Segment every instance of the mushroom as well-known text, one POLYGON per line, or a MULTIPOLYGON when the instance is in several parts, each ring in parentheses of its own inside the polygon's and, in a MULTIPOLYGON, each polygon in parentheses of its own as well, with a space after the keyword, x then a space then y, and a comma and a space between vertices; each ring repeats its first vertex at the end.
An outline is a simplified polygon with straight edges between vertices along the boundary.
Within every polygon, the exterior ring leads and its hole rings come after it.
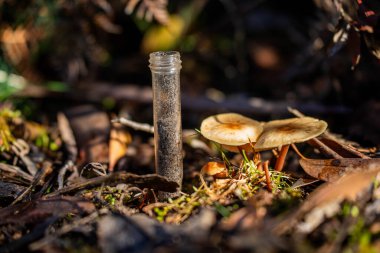
POLYGON ((267 150, 279 147, 280 151, 279 156, 276 162, 275 169, 277 171, 281 171, 283 167, 286 155, 288 151, 290 144, 303 142, 318 136, 324 132, 327 127, 327 122, 310 117, 303 117, 301 118, 292 118, 280 120, 276 120, 268 122, 264 125, 264 130, 258 139, 254 146, 255 151, 260 151, 267 150))
POLYGON ((205 165, 202 168, 201 173, 206 175, 211 176, 215 178, 227 178, 228 176, 228 170, 224 162, 218 162, 212 161, 210 162, 209 162, 205 165))
POLYGON ((230 151, 237 152, 242 149, 247 150, 251 149, 251 143, 254 143, 262 132, 263 128, 260 122, 254 120, 236 113, 225 113, 211 116, 202 121, 200 129, 201 132, 204 137, 212 141, 216 142, 220 144, 226 149, 230 151))

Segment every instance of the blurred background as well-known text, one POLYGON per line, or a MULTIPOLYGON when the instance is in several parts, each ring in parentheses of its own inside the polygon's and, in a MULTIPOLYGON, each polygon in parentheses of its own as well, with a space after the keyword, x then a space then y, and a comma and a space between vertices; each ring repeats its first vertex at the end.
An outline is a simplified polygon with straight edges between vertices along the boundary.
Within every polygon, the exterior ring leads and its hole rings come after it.
POLYGON ((12 102, 28 116, 38 118, 42 112, 48 114, 69 106, 90 103, 117 115, 124 109, 134 120, 151 123, 151 81, 148 59, 149 52, 164 50, 176 50, 181 53, 182 61, 181 81, 183 97, 183 123, 185 128, 198 128, 201 119, 212 113, 234 111, 263 120, 274 118, 289 117, 287 106, 295 107, 303 113, 327 120, 333 131, 367 146, 375 146, 380 144, 379 59, 379 15, 380 5, 377 1, 335 0, 296 0, 286 1, 264 0, 220 0, 216 1, 198 0, 191 1, 145 0, 100 0, 52 1, 34 0, 28 1, 0 0, 0 98, 3 103, 12 102))

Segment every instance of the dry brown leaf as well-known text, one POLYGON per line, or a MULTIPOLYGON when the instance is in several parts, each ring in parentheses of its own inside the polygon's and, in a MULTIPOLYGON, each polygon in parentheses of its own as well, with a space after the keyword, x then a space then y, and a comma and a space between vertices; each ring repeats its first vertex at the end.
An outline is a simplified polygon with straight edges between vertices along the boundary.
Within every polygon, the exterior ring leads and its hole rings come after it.
MULTIPOLYGON (((307 199, 296 211, 292 211, 289 215, 280 221, 277 225, 273 226, 273 232, 277 234, 283 234, 296 226, 298 221, 308 215, 318 213, 318 217, 321 218, 320 223, 326 215, 332 216, 340 209, 339 204, 344 200, 355 201, 357 197, 370 187, 376 176, 380 171, 380 165, 375 163, 369 164, 365 162, 363 164, 364 170, 357 166, 357 170, 343 176, 334 183, 326 183, 322 185, 309 195, 307 199)), ((316 227, 319 223, 314 221, 310 226, 316 227)), ((372 160, 363 160, 367 162, 372 160)), ((307 218, 304 220, 313 220, 307 218)), ((317 218, 314 215, 314 220, 317 218)))
POLYGON ((70 126, 75 137, 80 156, 79 155, 80 160, 79 163, 94 162, 94 161, 104 163, 108 162, 108 140, 110 128, 110 120, 105 112, 98 109, 91 105, 82 105, 80 106, 73 107, 65 111, 65 114, 70 122, 70 126))
POLYGON ((129 132, 119 124, 114 124, 110 132, 109 151, 109 171, 113 171, 114 168, 119 159, 125 155, 127 150, 128 144, 131 143, 132 138, 129 132))
POLYGON ((380 158, 369 159, 355 158, 344 158, 342 159, 329 159, 325 160, 319 159, 301 159, 300 164, 306 173, 315 178, 325 181, 330 182, 334 182, 343 176, 350 173, 357 172, 365 172, 370 170, 374 166, 380 166, 380 158))
POLYGON ((1 41, 3 45, 3 49, 5 52, 11 63, 16 65, 21 63, 21 61, 25 60, 30 54, 29 49, 27 45, 27 32, 25 28, 19 27, 15 29, 10 28, 12 27, 8 27, 3 30, 3 31, 1 35, 1 41))

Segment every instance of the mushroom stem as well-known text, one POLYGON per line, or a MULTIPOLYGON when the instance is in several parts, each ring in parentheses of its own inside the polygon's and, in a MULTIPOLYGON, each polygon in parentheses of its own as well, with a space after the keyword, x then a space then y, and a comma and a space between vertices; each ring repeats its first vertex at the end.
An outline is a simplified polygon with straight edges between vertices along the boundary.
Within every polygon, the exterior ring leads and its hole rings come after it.
POLYGON ((268 191, 271 192, 272 192, 273 189, 272 189, 269 170, 268 166, 269 162, 270 161, 265 161, 263 164, 263 168, 265 172, 266 182, 268 191))
POLYGON ((285 161, 286 155, 289 149, 289 145, 283 145, 280 151, 279 157, 277 159, 274 170, 279 172, 282 171, 285 161))

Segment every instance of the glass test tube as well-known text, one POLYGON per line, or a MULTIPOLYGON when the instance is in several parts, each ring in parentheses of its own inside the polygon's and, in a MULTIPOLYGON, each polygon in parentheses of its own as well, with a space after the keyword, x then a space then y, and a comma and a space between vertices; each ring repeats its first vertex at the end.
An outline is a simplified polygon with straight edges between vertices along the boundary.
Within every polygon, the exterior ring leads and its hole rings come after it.
POLYGON ((180 187, 176 193, 169 193, 159 192, 159 199, 178 196, 181 189, 183 174, 182 139, 181 112, 180 81, 180 76, 181 62, 179 52, 171 51, 166 52, 154 52, 150 54, 149 65, 152 75, 154 123, 155 157, 155 164, 157 174, 167 177, 169 180, 177 182, 180 187))

